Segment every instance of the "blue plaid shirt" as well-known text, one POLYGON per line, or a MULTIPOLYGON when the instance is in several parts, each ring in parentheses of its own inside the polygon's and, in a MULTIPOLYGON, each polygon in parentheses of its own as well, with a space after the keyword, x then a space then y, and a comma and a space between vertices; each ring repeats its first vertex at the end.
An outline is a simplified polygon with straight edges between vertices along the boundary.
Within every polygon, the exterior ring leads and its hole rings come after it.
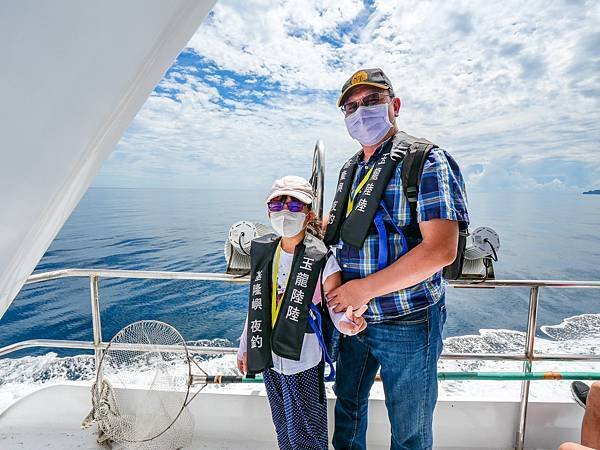
MULTIPOLYGON (((424 166, 420 183, 417 204, 417 223, 434 219, 444 219, 461 222, 465 227, 469 222, 466 201, 465 185, 459 167, 453 158, 442 149, 434 148, 429 154, 424 166)), ((417 285, 376 298, 370 301, 364 316, 367 321, 373 323, 392 319, 427 308, 442 299, 445 291, 440 271, 417 285)), ((377 271, 379 241, 376 230, 373 225, 362 248, 357 249, 340 242, 338 246, 337 257, 343 272, 345 280, 358 277, 363 278, 377 271)), ((404 194, 401 177, 402 161, 397 166, 396 171, 386 188, 383 198, 391 217, 383 214, 388 230, 393 229, 392 220, 401 228, 418 226, 411 217, 409 204, 404 194)), ((400 235, 391 231, 388 235, 388 247, 389 261, 394 261, 401 256, 402 244, 400 235)), ((354 191, 363 177, 378 158, 382 145, 367 163, 361 160, 356 171, 352 191, 354 191)), ((413 248, 418 242, 409 241, 409 248, 413 248)))

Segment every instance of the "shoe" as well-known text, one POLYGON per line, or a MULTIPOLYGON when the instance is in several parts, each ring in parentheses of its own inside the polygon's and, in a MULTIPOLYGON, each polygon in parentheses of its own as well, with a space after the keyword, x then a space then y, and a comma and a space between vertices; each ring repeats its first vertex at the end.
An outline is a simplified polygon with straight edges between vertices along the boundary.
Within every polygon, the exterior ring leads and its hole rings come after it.
POLYGON ((571 385, 571 389, 572 395, 576 403, 585 409, 586 407, 586 402, 588 394, 590 389, 589 386, 582 382, 578 381, 574 381, 571 385))

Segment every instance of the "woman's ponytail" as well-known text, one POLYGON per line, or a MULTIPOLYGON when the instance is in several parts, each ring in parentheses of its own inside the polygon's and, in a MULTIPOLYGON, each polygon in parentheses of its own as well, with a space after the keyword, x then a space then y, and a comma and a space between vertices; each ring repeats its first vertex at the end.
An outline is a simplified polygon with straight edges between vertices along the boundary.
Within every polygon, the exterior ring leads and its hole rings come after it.
POLYGON ((307 225, 307 232, 312 235, 318 239, 322 240, 324 236, 321 219, 315 215, 315 216, 307 225))

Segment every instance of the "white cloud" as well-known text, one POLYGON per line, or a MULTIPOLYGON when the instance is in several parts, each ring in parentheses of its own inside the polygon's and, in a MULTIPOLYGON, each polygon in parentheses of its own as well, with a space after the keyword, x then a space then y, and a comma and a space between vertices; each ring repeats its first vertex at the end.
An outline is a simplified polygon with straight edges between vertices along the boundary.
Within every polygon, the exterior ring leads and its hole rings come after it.
POLYGON ((237 185, 266 184, 286 171, 307 174, 314 140, 323 139, 328 150, 328 176, 332 178, 343 160, 358 147, 347 135, 334 99, 342 83, 358 66, 383 67, 403 102, 399 123, 406 132, 428 138, 449 149, 462 164, 472 189, 537 189, 541 188, 576 189, 592 187, 600 180, 600 70, 600 4, 592 1, 575 4, 568 2, 468 2, 376 1, 368 8, 360 1, 220 1, 187 46, 211 66, 199 68, 182 60, 159 85, 168 93, 177 92, 175 98, 162 93, 150 97, 99 176, 97 183, 201 186, 207 178, 221 186, 234 181, 237 185), (223 97, 222 86, 236 95, 223 97))

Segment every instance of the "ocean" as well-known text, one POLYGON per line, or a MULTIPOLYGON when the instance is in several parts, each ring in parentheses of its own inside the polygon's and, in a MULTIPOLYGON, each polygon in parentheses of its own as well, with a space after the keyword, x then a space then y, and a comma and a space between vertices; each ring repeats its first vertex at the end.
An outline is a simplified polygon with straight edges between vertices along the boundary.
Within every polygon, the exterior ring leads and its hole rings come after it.
MULTIPOLYGON (((264 206, 265 190, 238 190, 124 189, 92 188, 85 195, 36 268, 36 273, 65 268, 107 268, 175 271, 222 272, 226 269, 223 247, 230 224, 242 219, 268 223, 264 206)), ((469 200, 472 227, 489 226, 500 234, 499 260, 495 265, 496 278, 504 279, 600 280, 600 196, 548 193, 471 193, 469 200)), ((205 341, 215 345, 235 346, 243 325, 247 298, 247 286, 214 282, 101 279, 100 294, 103 339, 107 341, 126 324, 140 319, 157 319, 171 324, 189 341, 205 341)), ((471 289, 449 288, 447 292, 448 319, 445 328, 446 350, 458 352, 521 352, 526 327, 529 290, 525 288, 471 289)), ((85 278, 68 278, 25 286, 0 322, 0 347, 16 342, 36 338, 55 339, 92 340, 89 283, 85 278)), ((543 353, 600 353, 600 289, 545 289, 541 289, 536 346, 543 353)), ((93 377, 93 363, 89 353, 77 350, 29 349, 0 359, 0 411, 17 398, 48 383, 65 381, 87 381, 93 377)), ((518 393, 519 383, 454 382, 442 384, 441 396, 485 395, 504 399, 518 393)), ((520 370, 521 363, 450 362, 441 362, 441 370, 520 370)), ((567 386, 563 381, 550 386, 546 381, 534 384, 533 398, 566 398, 567 386)), ((600 364, 580 363, 565 366, 555 363, 536 364, 535 370, 600 370, 600 364)), ((213 370, 232 372, 235 363, 232 356, 206 361, 213 370)))

